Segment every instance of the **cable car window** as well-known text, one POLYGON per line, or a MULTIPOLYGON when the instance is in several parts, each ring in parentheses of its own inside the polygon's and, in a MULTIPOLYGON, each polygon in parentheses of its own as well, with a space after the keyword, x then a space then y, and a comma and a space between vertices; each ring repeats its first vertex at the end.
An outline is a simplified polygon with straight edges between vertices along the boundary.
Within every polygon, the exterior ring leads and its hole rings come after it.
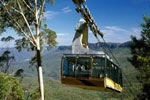
POLYGON ((115 66, 115 75, 114 76, 115 80, 113 81, 118 82, 118 68, 119 67, 115 66))
POLYGON ((92 74, 92 77, 96 77, 96 78, 100 77, 104 77, 104 70, 105 64, 105 60, 106 59, 102 58, 95 57, 93 60, 92 74))
POLYGON ((111 78, 111 67, 112 63, 108 60, 107 59, 106 70, 107 75, 106 76, 110 78, 111 78))
POLYGON ((74 74, 74 69, 75 63, 69 61, 68 65, 69 67, 68 68, 69 72, 69 76, 74 76, 75 72, 74 74))
POLYGON ((74 72, 75 66, 75 58, 66 58, 64 59, 63 68, 63 75, 68 76, 74 76, 75 74, 75 70, 74 72))
POLYGON ((84 78, 88 78, 89 77, 90 71, 89 72, 91 63, 91 58, 83 57, 79 57, 77 60, 77 64, 75 70, 75 76, 77 77, 84 78))
POLYGON ((110 72, 111 70, 110 77, 113 81, 114 79, 114 64, 111 63, 110 72))
POLYGON ((63 66, 63 75, 66 75, 64 76, 68 75, 68 60, 66 59, 64 59, 63 66))

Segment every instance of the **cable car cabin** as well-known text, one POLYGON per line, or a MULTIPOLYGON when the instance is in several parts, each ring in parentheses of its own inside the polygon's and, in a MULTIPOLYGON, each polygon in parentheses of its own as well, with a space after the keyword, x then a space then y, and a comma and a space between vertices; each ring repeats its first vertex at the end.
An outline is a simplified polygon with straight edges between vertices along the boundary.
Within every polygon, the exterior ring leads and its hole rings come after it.
POLYGON ((87 89, 93 90, 106 91, 110 91, 114 90, 120 92, 122 92, 122 73, 119 67, 111 61, 104 55, 92 55, 94 54, 89 55, 83 54, 78 55, 74 54, 66 54, 62 57, 61 70, 61 80, 62 84, 72 85, 75 86, 87 89))

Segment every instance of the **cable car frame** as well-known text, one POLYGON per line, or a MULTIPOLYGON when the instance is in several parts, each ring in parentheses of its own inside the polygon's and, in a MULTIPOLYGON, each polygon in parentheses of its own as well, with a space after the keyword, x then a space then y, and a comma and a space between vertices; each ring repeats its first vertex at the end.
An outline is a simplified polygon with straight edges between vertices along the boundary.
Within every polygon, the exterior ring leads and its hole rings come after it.
POLYGON ((116 64, 112 62, 106 54, 102 55, 88 54, 64 54, 62 58, 61 65, 61 80, 62 84, 72 85, 75 86, 86 89, 102 91, 113 91, 122 92, 123 89, 122 88, 123 84, 122 79, 122 72, 120 68, 116 64))

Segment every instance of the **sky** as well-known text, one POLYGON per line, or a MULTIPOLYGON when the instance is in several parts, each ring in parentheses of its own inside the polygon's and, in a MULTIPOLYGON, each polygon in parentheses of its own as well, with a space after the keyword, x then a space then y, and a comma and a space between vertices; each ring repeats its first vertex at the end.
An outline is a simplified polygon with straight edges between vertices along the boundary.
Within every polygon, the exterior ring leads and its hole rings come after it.
MULTIPOLYGON (((143 21, 142 16, 145 14, 150 15, 150 0, 86 0, 85 4, 87 5, 89 9, 100 29, 104 34, 104 39, 108 42, 120 42, 122 43, 130 40, 131 35, 135 36, 140 37, 140 33, 141 29, 140 24, 145 21, 143 21)), ((53 5, 47 3, 46 6, 47 11, 45 12, 45 16, 47 19, 47 23, 49 28, 53 30, 57 33, 57 37, 58 45, 71 45, 73 38, 75 34, 75 28, 76 24, 79 20, 81 17, 81 15, 75 11, 76 6, 73 4, 72 0, 55 0, 55 4, 53 5)), ((93 43, 97 42, 93 35, 91 31, 89 31, 89 42, 93 43)), ((13 33, 13 37, 14 35, 17 39, 17 36, 13 30, 9 29, 8 30, 4 35, 8 35, 8 33, 13 33)))

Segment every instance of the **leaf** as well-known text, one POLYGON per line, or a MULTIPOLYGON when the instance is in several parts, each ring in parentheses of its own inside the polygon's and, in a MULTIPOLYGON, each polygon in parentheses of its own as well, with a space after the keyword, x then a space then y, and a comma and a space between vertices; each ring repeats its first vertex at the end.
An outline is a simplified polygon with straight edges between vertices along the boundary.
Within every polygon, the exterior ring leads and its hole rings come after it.
POLYGON ((46 0, 46 2, 49 2, 53 5, 55 2, 55 0, 46 0))
POLYGON ((23 69, 19 69, 16 71, 14 76, 17 77, 22 77, 22 75, 24 71, 23 69))

